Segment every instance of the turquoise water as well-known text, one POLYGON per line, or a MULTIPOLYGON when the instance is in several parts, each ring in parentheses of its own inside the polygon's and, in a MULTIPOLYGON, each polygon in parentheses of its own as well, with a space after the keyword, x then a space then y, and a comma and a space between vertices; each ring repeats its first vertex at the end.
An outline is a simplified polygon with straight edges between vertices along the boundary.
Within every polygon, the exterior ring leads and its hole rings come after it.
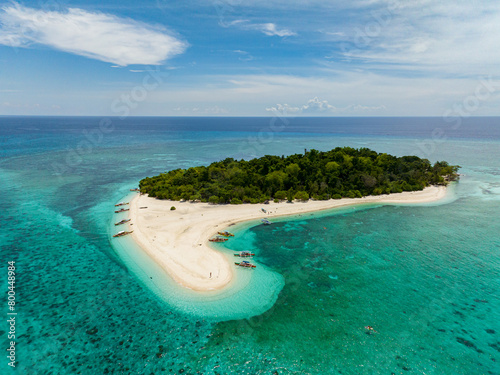
MULTIPOLYGON (((412 137, 280 133, 254 146, 255 133, 235 132, 154 132, 138 129, 130 134, 113 133, 105 136, 103 141, 75 160, 68 158, 85 137, 75 130, 71 134, 48 132, 37 135, 5 135, 0 170, 1 192, 0 243, 3 260, 17 261, 17 366, 14 370, 1 363, 1 373, 32 374, 149 374, 154 373, 221 374, 500 374, 500 227, 498 210, 500 202, 500 142, 496 140, 451 139, 423 149, 422 140, 412 137), (341 209, 324 213, 277 220, 272 226, 237 225, 235 238, 218 248, 230 254, 228 249, 254 249, 260 267, 254 272, 241 271, 240 284, 230 294, 202 298, 174 285, 154 285, 161 273, 146 259, 130 251, 130 246, 110 246, 110 223, 114 220, 113 207, 140 178, 174 168, 208 163, 233 155, 246 158, 255 154, 288 154, 314 148, 325 150, 344 145, 364 147, 400 155, 413 154, 462 165, 463 176, 446 203, 417 206, 377 205, 341 209), (62 174, 55 173, 54 162, 67 167, 62 174), (369 324, 376 332, 363 329, 369 324), (276 289, 280 294, 265 293, 276 289)), ((6 344, 6 324, 1 329, 0 336, 6 344)), ((2 289, 8 288, 2 277, 2 289)))

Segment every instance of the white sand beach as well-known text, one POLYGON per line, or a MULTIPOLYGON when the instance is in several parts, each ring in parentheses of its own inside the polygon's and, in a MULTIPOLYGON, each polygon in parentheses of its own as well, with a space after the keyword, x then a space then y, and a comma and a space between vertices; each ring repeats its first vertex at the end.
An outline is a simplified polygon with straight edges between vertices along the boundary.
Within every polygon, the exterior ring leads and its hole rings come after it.
POLYGON ((129 216, 131 220, 132 237, 151 258, 167 271, 169 275, 180 284, 188 288, 199 291, 215 290, 225 287, 233 278, 234 266, 224 255, 208 246, 208 239, 227 228, 230 224, 262 218, 271 219, 278 216, 292 215, 350 205, 369 203, 422 203, 440 200, 446 196, 446 187, 433 186, 420 191, 351 199, 283 203, 230 205, 211 205, 207 203, 195 203, 161 200, 138 194, 130 203, 129 216), (262 213, 261 208, 265 209, 268 213, 262 213), (173 206, 177 208, 173 211, 169 210, 173 206))

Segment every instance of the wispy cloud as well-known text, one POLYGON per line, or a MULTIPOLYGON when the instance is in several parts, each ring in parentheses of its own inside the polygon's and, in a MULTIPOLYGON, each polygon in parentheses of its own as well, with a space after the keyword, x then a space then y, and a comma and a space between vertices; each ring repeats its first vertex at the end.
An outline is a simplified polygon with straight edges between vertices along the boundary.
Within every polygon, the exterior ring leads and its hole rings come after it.
POLYGON ((263 24, 258 24, 252 25, 255 29, 260 31, 265 34, 269 36, 279 36, 281 37, 298 35, 296 33, 288 29, 278 29, 276 25, 273 23, 265 23, 263 24))
POLYGON ((251 23, 250 21, 246 20, 239 19, 228 23, 228 26, 236 26, 242 29, 247 30, 254 30, 259 31, 266 35, 271 36, 287 37, 288 36, 296 36, 296 33, 286 28, 278 28, 277 24, 271 23, 251 23))
POLYGON ((154 65, 160 64, 165 60, 183 52, 187 48, 187 43, 168 33, 166 29, 138 22, 130 19, 120 18, 109 14, 88 12, 81 9, 71 8, 64 12, 37 10, 14 3, 13 5, 4 6, 0 12, 0 44, 16 47, 28 48, 35 44, 44 45, 55 49, 122 66, 135 64, 154 65))
POLYGON ((250 61, 255 60, 255 57, 250 54, 249 52, 241 50, 234 50, 233 52, 239 55, 239 60, 244 61, 250 61))
MULTIPOLYGON (((498 45, 500 6, 499 2, 457 2, 453 0, 442 0, 438 2, 429 0, 418 0, 407 2, 388 0, 367 0, 358 4, 367 11, 358 12, 359 16, 352 22, 319 29, 325 40, 332 42, 335 50, 340 45, 340 53, 350 63, 374 64, 378 68, 385 68, 392 70, 396 66, 401 69, 464 75, 493 74, 498 71, 500 60, 500 52, 498 45)), ((329 58, 336 55, 332 53, 329 58)))

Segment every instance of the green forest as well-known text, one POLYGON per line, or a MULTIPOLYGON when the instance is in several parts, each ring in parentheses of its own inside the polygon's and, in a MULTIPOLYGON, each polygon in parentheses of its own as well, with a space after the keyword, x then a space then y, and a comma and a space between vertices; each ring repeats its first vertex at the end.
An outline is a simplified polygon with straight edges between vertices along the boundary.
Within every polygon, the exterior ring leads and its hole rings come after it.
POLYGON ((288 156, 266 156, 247 161, 230 158, 204 166, 173 170, 154 177, 147 177, 140 181, 140 192, 159 199, 200 201, 221 204, 261 203, 270 200, 281 201, 306 200, 310 199, 321 200, 348 198, 421 190, 429 185, 446 184, 457 179, 459 166, 450 165, 444 161, 436 162, 433 166, 428 160, 413 156, 396 157, 385 153, 378 153, 367 148, 339 147, 327 152, 312 150, 288 156))

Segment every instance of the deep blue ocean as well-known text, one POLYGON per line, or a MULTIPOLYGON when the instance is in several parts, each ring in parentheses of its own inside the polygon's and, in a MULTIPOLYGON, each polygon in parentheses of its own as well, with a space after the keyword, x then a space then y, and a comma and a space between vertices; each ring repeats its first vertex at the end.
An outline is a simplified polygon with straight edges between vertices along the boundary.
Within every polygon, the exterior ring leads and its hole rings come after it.
MULTIPOLYGON (((5 117, 0 117, 0 241, 4 323, 0 328, 3 349, 8 349, 7 261, 16 261, 16 368, 10 368, 5 354, 0 361, 0 374, 403 374, 500 374, 500 118, 195 118, 5 117), (229 157, 247 159, 268 154, 287 155, 314 148, 325 151, 338 146, 364 147, 397 155, 417 155, 433 161, 444 160, 461 166, 461 181, 452 185, 446 201, 431 204, 360 206, 279 220, 271 226, 245 225, 238 227, 230 248, 255 250, 260 268, 279 281, 279 293, 265 312, 252 309, 261 302, 260 289, 246 290, 219 305, 226 313, 218 319, 203 310, 203 300, 191 309, 164 298, 141 276, 146 265, 112 244, 110 233, 114 207, 142 178, 172 169, 203 165, 229 157), (235 313, 234 301, 245 301, 249 310, 235 313), (375 331, 363 329, 369 324, 375 331)), ((258 283, 263 273, 256 272, 247 277, 258 283)), ((172 296, 183 291, 172 285, 172 296)))

